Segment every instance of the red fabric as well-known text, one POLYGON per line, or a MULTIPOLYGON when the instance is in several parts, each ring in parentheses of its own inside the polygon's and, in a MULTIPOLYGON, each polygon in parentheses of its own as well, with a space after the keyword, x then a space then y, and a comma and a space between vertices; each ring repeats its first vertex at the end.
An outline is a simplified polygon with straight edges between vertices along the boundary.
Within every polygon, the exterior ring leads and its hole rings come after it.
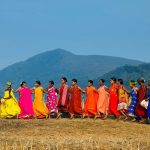
POLYGON ((109 110, 109 114, 117 116, 120 116, 120 112, 117 110, 119 101, 118 94, 118 88, 116 84, 115 84, 111 86, 110 89, 110 97, 109 110))
POLYGON ((59 94, 60 96, 58 100, 58 105, 57 106, 59 111, 62 112, 68 112, 69 96, 69 93, 68 89, 66 93, 64 93, 66 89, 64 89, 69 87, 66 85, 61 85, 59 89, 59 94), (65 97, 65 102, 63 102, 63 100, 65 97))
POLYGON ((147 112, 145 108, 141 106, 141 101, 148 98, 148 90, 146 85, 141 85, 139 89, 138 96, 138 102, 136 108, 136 115, 140 117, 146 117, 147 116, 147 112))
POLYGON ((71 87, 69 91, 71 94, 71 98, 69 108, 69 113, 75 115, 82 115, 82 101, 81 90, 77 87, 79 86, 73 86, 75 87, 71 87))
POLYGON ((97 113, 97 104, 99 96, 98 93, 97 93, 95 88, 93 87, 87 87, 86 90, 87 95, 84 109, 84 115, 87 116, 95 116, 97 113))

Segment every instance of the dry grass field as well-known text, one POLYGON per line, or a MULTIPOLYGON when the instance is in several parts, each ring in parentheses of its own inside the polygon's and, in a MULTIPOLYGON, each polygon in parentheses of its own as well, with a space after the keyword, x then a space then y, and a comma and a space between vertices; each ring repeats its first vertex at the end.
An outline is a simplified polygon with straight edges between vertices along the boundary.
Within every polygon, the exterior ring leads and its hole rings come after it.
POLYGON ((120 121, 110 120, 97 120, 95 121, 91 119, 84 119, 86 120, 76 119, 72 120, 66 119, 57 120, 53 119, 47 120, 0 120, 0 150, 150 150, 150 125, 145 125, 134 123, 120 121))

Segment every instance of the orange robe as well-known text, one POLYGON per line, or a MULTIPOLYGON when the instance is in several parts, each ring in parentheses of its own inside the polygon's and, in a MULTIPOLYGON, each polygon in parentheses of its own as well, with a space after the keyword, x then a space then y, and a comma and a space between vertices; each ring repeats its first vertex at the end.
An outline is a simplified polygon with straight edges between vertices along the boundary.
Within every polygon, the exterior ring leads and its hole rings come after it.
POLYGON ((82 100, 81 91, 78 86, 75 86, 71 87, 69 91, 71 94, 71 98, 69 108, 69 113, 75 115, 82 115, 82 100))
POLYGON ((92 86, 93 87, 87 87, 86 90, 87 95, 86 98, 84 110, 84 115, 87 116, 95 116, 97 113, 97 108, 98 94, 96 91, 96 88, 92 86))
POLYGON ((97 111, 98 113, 107 114, 108 113, 109 101, 109 95, 105 88, 105 86, 103 86, 98 89, 99 96, 97 106, 97 111))
POLYGON ((44 102, 43 97, 43 88, 41 87, 37 87, 39 88, 35 88, 34 91, 35 99, 34 100, 33 107, 35 115, 35 117, 40 119, 45 118, 48 114, 49 112, 44 102))

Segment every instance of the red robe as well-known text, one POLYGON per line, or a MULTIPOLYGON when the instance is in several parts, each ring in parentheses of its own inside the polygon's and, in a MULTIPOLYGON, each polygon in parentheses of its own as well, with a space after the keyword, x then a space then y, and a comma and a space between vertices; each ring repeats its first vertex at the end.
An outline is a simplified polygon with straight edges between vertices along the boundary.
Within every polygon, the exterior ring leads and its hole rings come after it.
POLYGON ((71 94, 71 98, 69 108, 69 113, 75 115, 82 115, 82 100, 81 91, 78 86, 75 86, 71 87, 69 91, 71 94))
POLYGON ((58 105, 57 105, 59 112, 68 112, 69 97, 68 85, 64 84, 65 85, 61 85, 59 89, 59 94, 60 96, 58 100, 58 105))
POLYGON ((120 112, 117 110, 119 101, 118 94, 118 88, 116 84, 115 84, 111 86, 110 89, 110 97, 109 110, 109 114, 117 116, 120 116, 120 112))
POLYGON ((148 90, 146 85, 141 85, 139 89, 138 96, 138 102, 136 108, 136 115, 139 117, 146 117, 147 116, 147 112, 145 108, 141 106, 141 101, 148 98, 148 90))
POLYGON ((96 90, 93 86, 91 87, 87 87, 86 90, 87 95, 84 109, 84 115, 87 116, 95 116, 97 113, 97 108, 98 96, 99 96, 97 92, 94 90, 96 90))

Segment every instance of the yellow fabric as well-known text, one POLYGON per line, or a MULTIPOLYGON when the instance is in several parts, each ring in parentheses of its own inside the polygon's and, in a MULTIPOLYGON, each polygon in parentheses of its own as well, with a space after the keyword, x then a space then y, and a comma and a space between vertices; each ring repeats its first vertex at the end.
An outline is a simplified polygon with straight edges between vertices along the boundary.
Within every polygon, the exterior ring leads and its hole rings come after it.
POLYGON ((1 101, 0 112, 0 117, 3 118, 12 118, 18 115, 18 113, 19 115, 21 111, 17 101, 15 97, 13 92, 11 91, 9 95, 9 91, 5 91, 4 93, 4 97, 1 101), (9 98, 10 96, 11 94, 11 98, 9 98))
POLYGON ((37 87, 39 88, 35 88, 34 91, 35 99, 34 100, 33 107, 36 119, 37 118, 43 118, 47 116, 49 111, 48 110, 44 102, 43 97, 43 88, 41 87, 37 87))

